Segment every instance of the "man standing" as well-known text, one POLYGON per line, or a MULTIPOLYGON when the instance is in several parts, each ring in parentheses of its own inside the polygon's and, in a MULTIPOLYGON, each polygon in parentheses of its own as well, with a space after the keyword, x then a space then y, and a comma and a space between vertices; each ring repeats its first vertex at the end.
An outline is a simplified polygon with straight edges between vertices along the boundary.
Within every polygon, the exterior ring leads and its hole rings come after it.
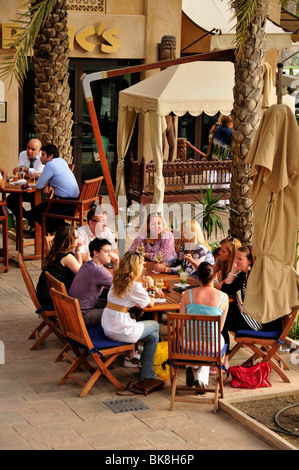
MULTIPOLYGON (((13 169, 13 174, 17 174, 19 172, 23 172, 29 175, 30 173, 35 176, 39 176, 42 172, 44 168, 44 166, 41 161, 41 142, 37 139, 31 139, 27 145, 27 149, 19 154, 18 166, 13 169)), ((7 198, 7 206, 13 214, 17 217, 19 199, 17 194, 10 194, 7 198)), ((28 230, 29 232, 33 231, 34 225, 34 221, 31 217, 29 211, 23 209, 23 217, 28 220, 28 230)), ((32 210, 34 201, 34 194, 27 194, 25 191, 22 197, 24 202, 30 202, 32 210)))
POLYGON ((112 252, 110 242, 107 240, 95 238, 89 245, 90 255, 91 259, 83 264, 76 275, 68 292, 70 296, 78 299, 85 324, 89 326, 101 324, 101 316, 106 304, 106 300, 103 291, 110 288, 113 280, 113 276, 104 265, 114 261, 114 268, 113 272, 118 268, 119 260, 118 255, 112 252))
POLYGON ((81 248, 82 261, 84 262, 88 259, 89 255, 89 246, 90 242, 96 238, 106 239, 110 242, 111 246, 111 250, 117 254, 119 254, 115 238, 111 231, 107 226, 107 212, 102 210, 100 206, 91 208, 87 215, 87 225, 80 226, 77 231, 79 240, 82 243, 81 248))
MULTIPOLYGON (((55 145, 49 144, 41 147, 41 161, 45 166, 43 171, 37 181, 36 186, 37 189, 42 189, 45 194, 49 194, 52 186, 54 190, 54 198, 62 199, 66 200, 71 199, 76 199, 79 194, 79 189, 78 184, 73 173, 65 160, 59 157, 59 150, 55 145)), ((47 206, 48 202, 43 202, 34 208, 29 215, 41 225, 42 221, 42 214, 47 206)), ((62 220, 47 218, 47 231, 51 233, 55 232, 59 226, 63 224, 62 220)), ((74 206, 65 204, 66 205, 61 204, 58 209, 51 209, 52 214, 56 212, 67 214, 73 214, 74 206)))

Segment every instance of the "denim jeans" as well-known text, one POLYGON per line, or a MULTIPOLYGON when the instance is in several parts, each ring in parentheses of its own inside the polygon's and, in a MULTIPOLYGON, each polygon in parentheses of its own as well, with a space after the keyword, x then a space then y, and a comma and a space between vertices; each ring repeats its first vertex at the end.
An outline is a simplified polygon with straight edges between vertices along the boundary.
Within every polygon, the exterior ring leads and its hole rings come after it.
POLYGON ((141 362, 142 366, 141 368, 140 379, 144 380, 157 377, 155 373, 153 368, 154 358, 157 347, 159 340, 159 326, 158 322, 151 320, 143 320, 144 328, 143 333, 138 340, 143 342, 144 346, 143 351, 141 357, 141 362))

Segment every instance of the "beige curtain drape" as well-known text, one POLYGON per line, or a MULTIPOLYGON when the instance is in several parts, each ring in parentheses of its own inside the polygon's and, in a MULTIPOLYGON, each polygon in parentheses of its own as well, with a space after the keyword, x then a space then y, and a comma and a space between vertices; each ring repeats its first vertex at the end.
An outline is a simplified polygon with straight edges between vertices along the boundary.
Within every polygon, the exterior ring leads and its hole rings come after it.
POLYGON ((124 158, 127 152, 134 128, 136 120, 137 115, 135 110, 130 110, 127 108, 119 108, 118 122, 117 131, 117 147, 118 161, 116 175, 116 187, 115 192, 117 197, 126 195, 125 181, 124 162, 124 158))
POLYGON ((299 276, 294 267, 299 216, 299 128, 294 114, 286 104, 276 104, 267 109, 263 114, 260 125, 246 160, 251 166, 253 211, 254 221, 254 247, 256 255, 256 260, 248 279, 244 304, 244 311, 261 323, 266 323, 290 313, 294 309, 299 307, 299 276))

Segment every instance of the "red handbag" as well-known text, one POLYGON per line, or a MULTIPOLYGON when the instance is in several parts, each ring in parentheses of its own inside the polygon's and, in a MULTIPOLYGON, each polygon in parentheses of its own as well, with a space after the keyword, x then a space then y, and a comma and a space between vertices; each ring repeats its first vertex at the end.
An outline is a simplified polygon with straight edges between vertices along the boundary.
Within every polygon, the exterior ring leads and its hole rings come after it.
POLYGON ((268 377, 271 371, 271 365, 267 362, 260 362, 253 366, 243 366, 239 365, 237 366, 232 366, 228 369, 232 377, 231 386, 234 388, 244 388, 253 389, 263 387, 272 387, 268 377))

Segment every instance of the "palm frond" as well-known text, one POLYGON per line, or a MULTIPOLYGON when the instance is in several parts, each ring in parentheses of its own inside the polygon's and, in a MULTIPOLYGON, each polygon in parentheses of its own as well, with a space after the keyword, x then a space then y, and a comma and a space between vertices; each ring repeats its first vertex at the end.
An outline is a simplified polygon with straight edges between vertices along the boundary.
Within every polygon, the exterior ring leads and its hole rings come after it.
POLYGON ((16 36, 9 46, 9 47, 14 49, 14 53, 3 56, 0 60, 0 77, 3 79, 10 77, 10 84, 13 78, 15 78, 21 87, 22 86, 28 70, 28 56, 30 56, 32 52, 32 48, 39 32, 50 15, 57 0, 44 0, 33 2, 26 0, 22 7, 27 9, 19 15, 16 20, 11 20, 22 29, 16 36))
POLYGON ((236 48, 236 57, 238 61, 241 57, 243 52, 246 36, 246 31, 257 9, 257 0, 233 0, 231 3, 232 7, 235 11, 233 15, 233 19, 236 19, 236 34, 235 38, 236 48))

